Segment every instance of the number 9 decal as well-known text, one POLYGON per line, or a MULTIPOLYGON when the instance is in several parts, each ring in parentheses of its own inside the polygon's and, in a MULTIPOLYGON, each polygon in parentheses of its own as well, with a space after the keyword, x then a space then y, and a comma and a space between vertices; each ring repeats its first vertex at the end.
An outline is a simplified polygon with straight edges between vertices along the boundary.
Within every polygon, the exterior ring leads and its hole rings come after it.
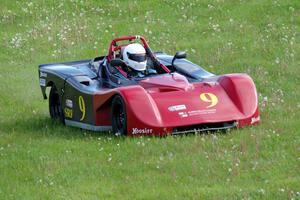
POLYGON ((210 103, 210 105, 205 108, 210 108, 214 106, 218 103, 218 99, 217 96, 211 93, 204 93, 200 94, 200 99, 205 102, 210 103))
POLYGON ((86 112, 85 108, 85 104, 84 100, 82 96, 79 96, 79 108, 82 113, 82 115, 80 121, 82 121, 85 117, 86 112))

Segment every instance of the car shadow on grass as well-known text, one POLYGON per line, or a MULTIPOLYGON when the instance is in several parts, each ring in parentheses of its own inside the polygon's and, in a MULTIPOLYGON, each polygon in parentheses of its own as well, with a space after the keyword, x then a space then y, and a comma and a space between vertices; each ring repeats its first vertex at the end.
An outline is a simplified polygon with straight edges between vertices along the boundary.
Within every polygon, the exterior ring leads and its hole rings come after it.
POLYGON ((0 130, 9 134, 11 133, 24 134, 45 137, 60 137, 68 139, 68 138, 77 139, 75 138, 81 139, 87 137, 95 138, 104 137, 116 137, 112 133, 108 132, 97 132, 93 131, 85 130, 79 128, 67 126, 58 121, 53 120, 47 116, 32 115, 24 118, 17 118, 16 120, 4 121, 1 126, 0 130))
MULTIPOLYGON (((135 137, 124 137, 115 135, 111 132, 105 131, 107 132, 98 132, 86 130, 74 127, 67 126, 58 121, 53 120, 47 116, 33 115, 30 116, 17 118, 15 121, 9 120, 2 123, 0 130, 7 133, 13 133, 31 135, 37 137, 59 137, 67 139, 85 139, 83 138, 98 139, 102 138, 105 139, 123 140, 126 138, 137 138, 135 137)), ((228 130, 219 130, 217 131, 193 131, 188 133, 172 135, 165 136, 161 137, 157 136, 145 136, 150 137, 158 138, 162 139, 168 137, 178 138, 189 137, 197 135, 223 134, 228 133, 228 130)), ((139 137, 145 137, 144 135, 139 137)))

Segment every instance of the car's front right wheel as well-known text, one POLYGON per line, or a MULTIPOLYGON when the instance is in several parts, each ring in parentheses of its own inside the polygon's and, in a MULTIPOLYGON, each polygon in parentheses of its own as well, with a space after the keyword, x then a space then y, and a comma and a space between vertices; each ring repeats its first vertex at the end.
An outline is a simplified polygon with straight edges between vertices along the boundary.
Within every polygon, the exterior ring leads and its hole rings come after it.
POLYGON ((113 99, 112 104, 111 117, 112 115, 112 125, 113 133, 116 135, 127 135, 127 119, 126 108, 125 103, 123 99, 120 95, 116 95, 113 99))

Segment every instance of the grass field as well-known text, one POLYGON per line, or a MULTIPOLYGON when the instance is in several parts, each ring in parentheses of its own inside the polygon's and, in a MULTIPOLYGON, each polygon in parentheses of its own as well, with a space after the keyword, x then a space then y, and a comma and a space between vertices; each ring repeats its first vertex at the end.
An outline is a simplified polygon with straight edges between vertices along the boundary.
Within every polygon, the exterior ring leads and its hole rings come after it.
POLYGON ((176 1, 172 0, 134 1, 96 1, 72 0, 64 1, 48 0, 22 1, 0 0, 0 7, 0 164, 0 199, 195 199, 300 199, 300 40, 300 0, 294 0, 249 0, 216 0, 212 1, 196 0, 176 1), (177 50, 186 50, 189 59, 216 74, 240 72, 246 72, 254 79, 259 95, 262 122, 260 126, 231 131, 225 134, 198 134, 178 137, 154 138, 150 137, 128 138, 115 137, 107 133, 90 132, 64 126, 51 121, 48 112, 48 102, 43 100, 39 86, 37 68, 38 64, 52 62, 78 60, 106 54, 109 43, 114 36, 142 34, 149 42, 154 51, 162 50, 172 55, 177 50))

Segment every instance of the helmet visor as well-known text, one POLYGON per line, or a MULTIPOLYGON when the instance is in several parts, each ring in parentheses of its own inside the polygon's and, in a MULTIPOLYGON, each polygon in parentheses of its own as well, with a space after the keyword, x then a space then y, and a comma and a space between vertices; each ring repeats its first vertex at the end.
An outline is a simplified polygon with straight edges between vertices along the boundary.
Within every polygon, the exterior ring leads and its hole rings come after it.
POLYGON ((146 54, 145 53, 139 54, 133 54, 127 53, 129 59, 137 62, 142 62, 146 61, 146 54))

